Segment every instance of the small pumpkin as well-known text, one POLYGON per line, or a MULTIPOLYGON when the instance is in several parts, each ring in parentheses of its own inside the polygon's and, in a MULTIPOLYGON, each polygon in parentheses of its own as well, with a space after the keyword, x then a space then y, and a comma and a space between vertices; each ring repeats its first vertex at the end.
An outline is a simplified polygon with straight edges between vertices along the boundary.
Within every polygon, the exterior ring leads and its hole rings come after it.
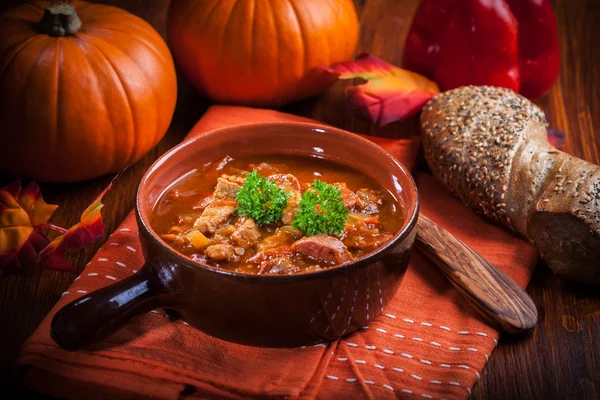
POLYGON ((353 54, 358 40, 359 28, 357 16, 352 0, 173 0, 168 15, 168 41, 176 62, 184 75, 196 89, 215 101, 262 106, 279 106, 317 94, 336 80, 314 67, 329 65, 348 60, 353 54))
POLYGON ((156 145, 166 132, 174 112, 177 90, 175 70, 171 55, 161 36, 145 21, 119 8, 73 0, 70 4, 35 1, 13 8, 0 16, 0 124, 2 131, 0 150, 0 170, 16 176, 52 182, 85 180, 119 170, 136 161, 156 145))

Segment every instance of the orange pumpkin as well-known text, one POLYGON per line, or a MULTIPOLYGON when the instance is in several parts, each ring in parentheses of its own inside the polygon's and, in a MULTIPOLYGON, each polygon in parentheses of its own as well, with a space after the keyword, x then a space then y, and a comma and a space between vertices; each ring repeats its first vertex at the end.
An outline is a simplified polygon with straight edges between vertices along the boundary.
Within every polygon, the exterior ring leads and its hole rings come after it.
POLYGON ((0 125, 2 132, 0 143, 0 170, 16 176, 46 181, 80 181, 119 170, 136 161, 156 145, 168 129, 175 106, 177 87, 174 65, 168 48, 158 33, 145 21, 119 8, 77 1, 67 4, 36 1, 13 8, 0 17, 0 125))
POLYGON ((278 106, 317 94, 332 83, 332 78, 313 68, 348 60, 354 52, 358 39, 359 27, 353 0, 172 0, 168 18, 168 40, 175 59, 182 72, 196 88, 210 98, 219 102, 267 106, 278 106))

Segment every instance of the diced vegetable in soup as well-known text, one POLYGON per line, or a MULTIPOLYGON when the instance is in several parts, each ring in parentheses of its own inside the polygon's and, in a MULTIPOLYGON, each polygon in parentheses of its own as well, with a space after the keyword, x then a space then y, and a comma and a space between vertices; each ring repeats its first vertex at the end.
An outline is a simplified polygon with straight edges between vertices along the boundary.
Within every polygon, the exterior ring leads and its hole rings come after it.
POLYGON ((165 192, 154 209, 151 222, 154 230, 177 251, 193 259, 225 269, 252 274, 292 274, 329 268, 353 261, 385 245, 402 226, 404 217, 401 205, 385 188, 369 177, 351 168, 321 159, 290 156, 226 158, 204 166, 184 176, 165 192))

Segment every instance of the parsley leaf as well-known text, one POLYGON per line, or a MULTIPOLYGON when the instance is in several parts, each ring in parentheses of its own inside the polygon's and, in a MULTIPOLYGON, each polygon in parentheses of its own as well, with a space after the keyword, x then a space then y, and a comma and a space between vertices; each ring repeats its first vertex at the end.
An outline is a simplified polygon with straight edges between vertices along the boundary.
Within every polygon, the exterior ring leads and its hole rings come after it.
POLYGON ((261 225, 273 223, 282 219, 283 215, 283 210, 287 205, 287 200, 291 196, 273 182, 259 175, 258 171, 254 170, 246 176, 246 181, 237 193, 237 198, 238 204, 237 211, 240 216, 250 217, 257 223, 261 225))
POLYGON ((299 210, 293 222, 293 227, 302 230, 306 236, 311 236, 317 234, 326 234, 339 236, 343 232, 345 223, 348 216, 348 208, 343 204, 340 190, 336 186, 327 184, 319 180, 315 180, 310 189, 303 193, 299 205, 299 210))

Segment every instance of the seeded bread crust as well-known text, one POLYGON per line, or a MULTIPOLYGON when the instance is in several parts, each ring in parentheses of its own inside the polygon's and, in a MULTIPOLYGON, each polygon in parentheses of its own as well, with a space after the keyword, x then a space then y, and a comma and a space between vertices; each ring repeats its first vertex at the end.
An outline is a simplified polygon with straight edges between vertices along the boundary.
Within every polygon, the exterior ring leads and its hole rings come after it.
POLYGON ((434 175, 470 208, 497 221, 528 238, 540 252, 542 257, 554 271, 569 278, 600 283, 600 167, 557 150, 547 140, 546 119, 541 109, 525 98, 507 89, 484 86, 468 86, 441 93, 424 106, 421 119, 425 157, 434 175))

